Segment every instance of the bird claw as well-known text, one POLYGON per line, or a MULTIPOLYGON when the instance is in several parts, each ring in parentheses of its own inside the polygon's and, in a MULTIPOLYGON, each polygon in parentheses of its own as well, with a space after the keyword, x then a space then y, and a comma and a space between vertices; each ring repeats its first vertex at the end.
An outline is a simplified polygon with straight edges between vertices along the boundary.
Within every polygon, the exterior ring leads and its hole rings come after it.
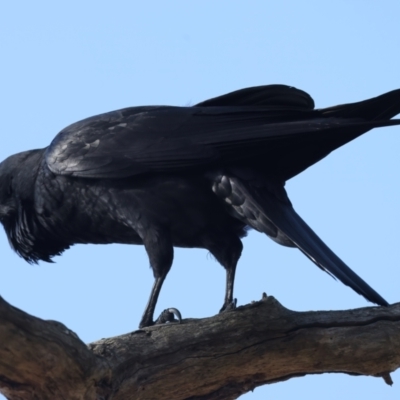
POLYGON ((157 319, 154 323, 155 325, 160 324, 170 323, 173 322, 178 322, 179 324, 183 321, 182 320, 181 314, 178 309, 174 308, 170 308, 163 310, 159 317, 157 319), (173 318, 176 317, 177 319, 173 318))
POLYGON ((227 304, 224 304, 220 311, 220 313, 232 311, 236 309, 237 301, 237 300, 235 297, 232 302, 227 304))

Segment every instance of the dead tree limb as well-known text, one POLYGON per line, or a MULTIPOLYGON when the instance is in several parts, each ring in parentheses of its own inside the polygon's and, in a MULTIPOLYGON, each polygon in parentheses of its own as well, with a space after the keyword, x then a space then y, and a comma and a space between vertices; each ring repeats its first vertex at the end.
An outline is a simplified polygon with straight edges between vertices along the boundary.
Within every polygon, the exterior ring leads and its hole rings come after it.
POLYGON ((71 331, 62 324, 54 321, 46 321, 29 315, 0 299, 0 392, 11 400, 63 399, 74 400, 187 399, 233 399, 260 385, 286 380, 296 376, 328 372, 341 372, 358 375, 381 376, 390 384, 390 372, 400 367, 400 303, 387 307, 373 307, 342 311, 294 312, 283 307, 273 297, 265 297, 261 301, 206 319, 185 319, 181 325, 170 324, 148 328, 86 345, 71 331))

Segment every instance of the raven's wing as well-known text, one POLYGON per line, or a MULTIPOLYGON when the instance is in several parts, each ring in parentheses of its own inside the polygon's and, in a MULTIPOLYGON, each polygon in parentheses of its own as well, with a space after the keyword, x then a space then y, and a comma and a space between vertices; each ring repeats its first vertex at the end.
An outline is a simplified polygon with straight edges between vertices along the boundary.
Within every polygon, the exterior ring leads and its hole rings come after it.
POLYGON ((233 170, 233 175, 228 177, 231 190, 231 205, 243 221, 257 230, 265 233, 273 239, 277 237, 282 238, 282 234, 286 241, 286 245, 291 242, 294 246, 299 248, 307 257, 323 270, 334 276, 370 301, 387 307, 388 303, 382 297, 354 272, 326 245, 294 210, 282 185, 278 185, 251 177, 244 177, 239 175, 246 175, 246 170, 236 175, 233 170))
MULTIPOLYGON (((90 178, 120 178, 150 172, 161 172, 188 171, 203 167, 235 165, 255 166, 283 180, 289 179, 325 156, 335 149, 374 127, 400 124, 400 121, 387 120, 400 111, 400 90, 379 97, 376 105, 384 109, 391 108, 391 114, 378 120, 373 120, 372 114, 363 115, 361 111, 352 116, 348 110, 356 106, 352 104, 329 109, 329 115, 325 115, 323 110, 312 110, 313 100, 302 91, 280 85, 246 89, 203 102, 193 107, 175 107, 161 106, 128 108, 89 118, 69 126, 59 133, 46 151, 46 160, 50 169, 55 173, 90 178), (348 113, 344 119, 341 115, 344 111, 348 113), (256 101, 256 106, 247 104, 256 101)), ((363 107, 358 105, 373 100, 357 103, 357 109, 363 107)))
POLYGON ((238 106, 264 107, 268 106, 279 107, 279 106, 287 108, 289 107, 312 110, 314 109, 314 102, 309 94, 301 90, 285 85, 279 85, 270 85, 245 88, 230 93, 206 100, 195 105, 197 107, 215 107, 238 106))

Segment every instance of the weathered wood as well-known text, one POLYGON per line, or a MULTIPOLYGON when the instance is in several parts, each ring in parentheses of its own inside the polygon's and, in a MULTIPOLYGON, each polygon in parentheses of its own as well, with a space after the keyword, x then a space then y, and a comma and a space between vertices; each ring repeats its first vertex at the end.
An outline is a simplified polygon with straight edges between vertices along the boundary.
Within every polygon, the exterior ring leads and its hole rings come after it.
POLYGON ((0 390, 9 400, 48 399, 95 400, 166 399, 233 399, 260 385, 286 380, 301 375, 329 372, 341 372, 359 375, 381 376, 390 384, 390 372, 400 367, 400 302, 387 308, 373 307, 342 311, 294 312, 283 307, 273 297, 267 297, 260 301, 207 319, 185 319, 182 324, 170 324, 152 327, 86 345, 71 331, 62 324, 54 321, 45 321, 27 314, 0 299, 0 390))

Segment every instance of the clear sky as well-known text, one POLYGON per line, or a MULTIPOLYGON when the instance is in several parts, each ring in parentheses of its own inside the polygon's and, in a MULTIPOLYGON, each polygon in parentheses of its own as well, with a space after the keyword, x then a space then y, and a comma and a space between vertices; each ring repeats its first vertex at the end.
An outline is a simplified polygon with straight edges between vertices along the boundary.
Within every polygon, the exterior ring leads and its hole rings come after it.
MULTIPOLYGON (((84 1, 55 2, 38 0, 34 2, 3 2, 0 14, 1 63, 0 72, 1 159, 19 151, 46 146, 63 127, 82 118, 127 106, 160 104, 187 105, 243 87, 276 83, 288 84, 309 92, 320 107, 366 99, 400 87, 400 1, 337 0, 333 2, 309 1, 220 1, 216 2, 162 1, 84 1)), ((335 152, 288 183, 287 190, 296 210, 334 251, 391 303, 400 301, 399 279, 400 169, 400 131, 398 127, 372 131, 335 152)), ((87 342, 136 330, 153 281, 145 251, 141 246, 113 245, 104 246, 84 245, 75 246, 56 259, 56 264, 29 265, 12 252, 2 230, 0 236, 1 267, 0 294, 13 305, 41 318, 60 320, 87 342)), ((356 308, 370 305, 363 298, 322 272, 297 250, 281 247, 259 233, 253 232, 244 241, 245 249, 238 267, 235 290, 239 306, 260 299, 262 292, 275 296, 284 306, 294 310, 323 310, 356 308)), ((179 308, 184 317, 208 317, 218 312, 223 300, 225 273, 205 250, 176 250, 174 264, 161 293, 156 313, 170 306, 179 308)), ((391 389, 380 379, 333 374, 298 378, 282 383, 261 387, 241 398, 247 400, 305 398, 309 399, 400 399, 400 373, 393 373, 394 385, 391 389)))

